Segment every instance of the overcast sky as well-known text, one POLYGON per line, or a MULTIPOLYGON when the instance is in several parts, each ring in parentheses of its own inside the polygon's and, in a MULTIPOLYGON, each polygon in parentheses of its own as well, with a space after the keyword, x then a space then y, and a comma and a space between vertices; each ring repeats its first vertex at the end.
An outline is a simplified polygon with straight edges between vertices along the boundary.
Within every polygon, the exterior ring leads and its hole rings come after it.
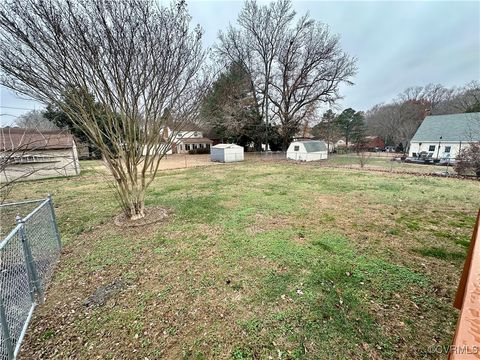
MULTIPOLYGON (((357 110, 367 110, 376 104, 389 101, 407 87, 432 83, 440 83, 449 87, 462 85, 472 80, 480 80, 480 1, 463 2, 457 1, 407 1, 403 2, 381 1, 294 1, 293 6, 299 15, 309 11, 312 17, 329 25, 332 31, 340 35, 343 49, 358 60, 358 73, 354 80, 355 85, 343 88, 342 93, 344 97, 339 106, 343 108, 351 107, 357 110)), ((242 5, 242 1, 213 1, 187 0, 194 23, 199 23, 205 31, 205 45, 210 46, 215 42, 218 31, 227 27, 229 23, 234 23, 242 5)), ((15 117, 31 109, 42 109, 43 105, 32 101, 22 100, 6 89, 1 88, 1 99, 0 120, 2 125, 11 124, 15 117)))

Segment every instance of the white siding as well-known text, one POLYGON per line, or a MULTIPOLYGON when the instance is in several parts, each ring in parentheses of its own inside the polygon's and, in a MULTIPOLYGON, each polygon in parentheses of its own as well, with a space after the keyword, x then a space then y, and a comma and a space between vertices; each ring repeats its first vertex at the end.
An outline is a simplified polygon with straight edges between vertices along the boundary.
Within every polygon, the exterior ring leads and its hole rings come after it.
POLYGON ((240 146, 232 144, 219 144, 211 147, 211 161, 226 162, 224 163, 231 162, 235 162, 244 161, 244 148, 240 146))
POLYGON ((164 143, 159 145, 153 146, 149 149, 145 145, 142 150, 142 154, 143 156, 147 155, 147 152, 149 152, 149 155, 156 155, 165 154, 169 155, 172 154, 172 150, 171 146, 168 145, 164 143), (166 149, 167 147, 168 146, 168 149, 166 149))
POLYGON ((439 141, 435 142, 412 142, 410 145, 409 154, 410 158, 414 156, 414 152, 418 156, 419 153, 423 152, 432 153, 432 158, 436 159, 438 153, 438 158, 447 158, 445 157, 456 158, 459 154, 460 150, 465 148, 469 146, 469 143, 465 142, 464 143, 456 142, 440 142, 440 149, 439 146, 439 141), (445 152, 445 148, 449 146, 450 148, 450 153, 445 152), (432 151, 429 150, 431 146, 436 148, 432 151))
POLYGON ((8 166, 5 170, 0 173, 0 182, 6 182, 21 178, 22 179, 29 180, 63 176, 72 176, 80 174, 80 166, 75 144, 71 149, 52 150, 32 151, 21 155, 27 158, 30 156, 38 159, 43 158, 43 161, 19 163, 8 166))
POLYGON ((327 159, 328 156, 327 151, 311 152, 307 152, 306 148, 302 142, 292 142, 288 148, 286 157, 289 159, 299 161, 317 161, 327 159), (294 150, 297 148, 298 146, 298 150, 294 150))

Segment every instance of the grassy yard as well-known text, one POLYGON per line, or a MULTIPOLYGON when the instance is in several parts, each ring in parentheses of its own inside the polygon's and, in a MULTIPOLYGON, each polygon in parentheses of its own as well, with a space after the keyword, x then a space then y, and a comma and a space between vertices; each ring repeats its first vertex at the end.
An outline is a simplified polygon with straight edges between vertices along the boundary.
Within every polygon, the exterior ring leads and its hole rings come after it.
POLYGON ((326 168, 288 163, 248 162, 242 164, 222 165, 161 172, 148 193, 147 204, 168 206, 170 217, 162 223, 144 228, 121 229, 111 223, 118 211, 110 185, 93 170, 85 170, 80 177, 23 183, 15 192, 25 198, 38 198, 50 191, 53 195, 64 245, 63 253, 47 295, 47 302, 37 309, 23 347, 24 358, 133 359, 406 359, 446 357, 428 352, 428 346, 451 343, 458 313, 451 306, 480 200, 480 182, 326 168), (85 306, 84 302, 98 288, 116 281, 125 285, 101 306, 85 306))

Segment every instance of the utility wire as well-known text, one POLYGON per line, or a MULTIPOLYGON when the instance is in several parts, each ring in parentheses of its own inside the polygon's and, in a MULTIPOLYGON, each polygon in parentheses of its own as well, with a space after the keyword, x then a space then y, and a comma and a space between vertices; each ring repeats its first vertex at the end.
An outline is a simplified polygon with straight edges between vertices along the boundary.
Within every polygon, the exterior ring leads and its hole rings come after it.
POLYGON ((17 110, 38 110, 38 108, 26 108, 16 107, 6 106, 0 105, 0 108, 12 109, 17 110))

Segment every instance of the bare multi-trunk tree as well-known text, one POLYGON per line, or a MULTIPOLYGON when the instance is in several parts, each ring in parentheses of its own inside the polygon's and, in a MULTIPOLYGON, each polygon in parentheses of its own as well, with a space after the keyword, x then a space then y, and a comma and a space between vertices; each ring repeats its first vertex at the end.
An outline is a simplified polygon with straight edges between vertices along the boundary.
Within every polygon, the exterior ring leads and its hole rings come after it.
POLYGON ((144 217, 144 202, 146 189, 153 180, 162 158, 172 145, 174 132, 165 132, 166 126, 192 120, 196 116, 206 77, 203 70, 205 54, 201 44, 202 31, 198 26, 191 30, 190 19, 184 1, 164 8, 152 0, 113 1, 109 0, 32 0, 18 1, 6 0, 0 6, 0 54, 1 84, 20 93, 56 107, 70 116, 73 122, 82 128, 101 153, 114 178, 122 209, 131 220, 144 217), (98 120, 100 113, 102 118, 101 125, 98 120))
POLYGON ((268 126, 269 118, 280 123, 280 131, 284 139, 282 148, 286 149, 289 141, 309 114, 316 111, 319 103, 332 103, 339 98, 338 90, 341 83, 350 83, 350 78, 356 73, 355 61, 341 50, 338 37, 331 35, 326 25, 320 23, 305 15, 294 26, 295 13, 291 8, 290 0, 278 0, 266 5, 259 5, 254 1, 247 1, 237 21, 238 27, 231 26, 226 33, 220 33, 219 42, 216 48, 217 53, 224 61, 240 63, 248 72, 252 80, 251 84, 260 115, 268 126))

